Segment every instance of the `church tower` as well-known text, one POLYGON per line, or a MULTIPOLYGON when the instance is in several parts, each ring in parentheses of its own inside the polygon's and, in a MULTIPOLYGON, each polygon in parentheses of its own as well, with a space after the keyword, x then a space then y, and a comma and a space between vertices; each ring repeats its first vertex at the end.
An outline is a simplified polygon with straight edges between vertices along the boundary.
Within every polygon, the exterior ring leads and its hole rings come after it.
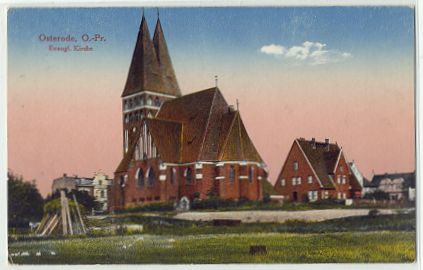
MULTIPOLYGON (((134 51, 125 86, 122 94, 123 130, 123 155, 127 152, 134 139, 138 129, 142 127, 143 118, 154 118, 161 106, 161 104, 167 100, 181 96, 181 94, 171 61, 159 17, 157 20, 153 40, 151 40, 149 31, 146 20, 143 14, 134 51)), ((144 135, 147 136, 147 132, 141 132, 141 139, 146 142, 149 138, 143 138, 144 135)))

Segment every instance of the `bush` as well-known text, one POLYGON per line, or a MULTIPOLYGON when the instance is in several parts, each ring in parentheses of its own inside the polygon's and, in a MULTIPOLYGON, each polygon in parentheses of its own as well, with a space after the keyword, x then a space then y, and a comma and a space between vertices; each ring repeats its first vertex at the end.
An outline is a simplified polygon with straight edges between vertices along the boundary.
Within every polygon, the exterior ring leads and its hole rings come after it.
POLYGON ((121 209, 118 209, 114 211, 117 213, 127 213, 146 212, 161 212, 172 211, 174 210, 174 206, 172 202, 164 202, 166 203, 160 202, 162 203, 149 203, 151 204, 133 206, 121 209))

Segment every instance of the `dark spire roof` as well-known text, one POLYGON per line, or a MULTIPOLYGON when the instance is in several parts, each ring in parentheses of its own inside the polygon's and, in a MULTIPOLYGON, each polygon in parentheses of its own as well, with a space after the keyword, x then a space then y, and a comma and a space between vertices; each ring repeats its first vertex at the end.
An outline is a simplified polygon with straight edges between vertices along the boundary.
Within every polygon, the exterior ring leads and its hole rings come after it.
POLYGON ((164 83, 166 88, 177 96, 181 96, 180 90, 177 81, 171 60, 168 50, 166 42, 161 25, 159 17, 157 21, 153 39, 153 43, 159 64, 160 71, 164 79, 164 83))
MULTIPOLYGON (((167 69, 161 69, 153 43, 152 42, 146 20, 143 14, 134 51, 125 86, 122 96, 126 96, 143 91, 150 91, 173 95, 176 96, 180 96, 180 92, 175 78, 171 79, 162 71, 167 69)), ((166 56, 169 57, 169 64, 170 62, 170 58, 167 52, 166 46, 166 56)), ((159 46, 161 47, 165 46, 164 38, 162 37, 164 45, 159 46)))

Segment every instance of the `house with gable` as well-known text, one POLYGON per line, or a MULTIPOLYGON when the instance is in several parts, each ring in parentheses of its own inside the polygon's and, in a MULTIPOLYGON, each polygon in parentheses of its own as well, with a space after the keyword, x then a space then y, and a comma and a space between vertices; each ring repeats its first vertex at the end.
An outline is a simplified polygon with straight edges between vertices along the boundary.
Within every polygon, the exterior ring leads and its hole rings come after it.
POLYGON ((285 201, 300 202, 310 202, 327 199, 337 199, 342 200, 360 197, 362 188, 357 177, 352 171, 346 159, 342 148, 336 143, 330 143, 328 139, 323 142, 319 142, 314 139, 308 140, 303 138, 295 139, 275 184, 275 189, 277 193, 283 196, 285 201))

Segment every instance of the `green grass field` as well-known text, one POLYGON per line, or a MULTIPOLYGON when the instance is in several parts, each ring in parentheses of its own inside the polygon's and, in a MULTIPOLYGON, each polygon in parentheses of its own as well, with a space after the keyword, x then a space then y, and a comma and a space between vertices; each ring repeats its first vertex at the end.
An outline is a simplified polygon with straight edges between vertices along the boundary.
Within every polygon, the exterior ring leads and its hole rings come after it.
POLYGON ((187 235, 183 236, 149 235, 114 236, 107 237, 21 242, 14 242, 9 245, 9 251, 15 264, 129 264, 140 263, 153 264, 206 263, 345 263, 372 262, 413 262, 416 256, 415 245, 415 232, 383 231, 374 232, 344 232, 320 234, 272 233, 257 233, 214 235, 187 235), (249 255, 249 245, 266 245, 268 253, 264 255, 249 255))

